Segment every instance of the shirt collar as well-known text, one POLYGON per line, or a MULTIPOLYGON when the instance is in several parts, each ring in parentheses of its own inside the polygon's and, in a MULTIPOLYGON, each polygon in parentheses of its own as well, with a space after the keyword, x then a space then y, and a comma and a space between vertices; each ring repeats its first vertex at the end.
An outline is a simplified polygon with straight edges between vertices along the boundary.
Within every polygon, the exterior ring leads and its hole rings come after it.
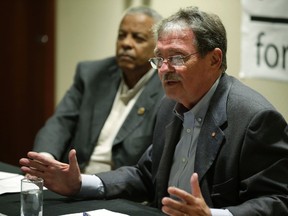
POLYGON ((218 85, 220 78, 220 76, 214 83, 207 93, 202 98, 193 108, 189 110, 185 107, 182 104, 178 103, 175 105, 174 110, 175 115, 181 119, 183 122, 184 118, 184 113, 191 112, 192 112, 195 117, 195 125, 201 126, 203 122, 210 103, 212 97, 218 85))
POLYGON ((119 88, 120 94, 120 98, 126 105, 143 87, 143 86, 147 84, 149 80, 153 75, 155 73, 155 69, 151 68, 146 74, 141 77, 141 78, 136 84, 133 88, 129 89, 125 82, 124 83, 123 75, 121 81, 119 88))

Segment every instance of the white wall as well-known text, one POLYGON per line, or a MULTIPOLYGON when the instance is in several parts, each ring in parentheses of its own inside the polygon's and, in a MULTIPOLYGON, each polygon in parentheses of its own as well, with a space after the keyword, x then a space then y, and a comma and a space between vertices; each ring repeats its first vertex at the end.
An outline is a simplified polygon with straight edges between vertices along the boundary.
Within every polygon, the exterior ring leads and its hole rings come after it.
MULTIPOLYGON (((115 45, 118 26, 122 13, 126 6, 130 4, 141 4, 141 0, 107 0, 103 1, 97 0, 57 0, 56 5, 56 101, 57 104, 72 83, 76 65, 78 61, 103 58, 115 54, 115 45)), ((240 0, 176 0, 151 0, 150 5, 165 17, 177 11, 179 8, 189 6, 197 6, 201 9, 218 14, 226 27, 228 39, 228 51, 227 55, 228 67, 227 73, 239 78, 238 74, 240 69, 240 39, 241 9, 240 0)), ((288 121, 288 83, 267 80, 253 79, 241 80, 264 95, 284 116, 288 121)))

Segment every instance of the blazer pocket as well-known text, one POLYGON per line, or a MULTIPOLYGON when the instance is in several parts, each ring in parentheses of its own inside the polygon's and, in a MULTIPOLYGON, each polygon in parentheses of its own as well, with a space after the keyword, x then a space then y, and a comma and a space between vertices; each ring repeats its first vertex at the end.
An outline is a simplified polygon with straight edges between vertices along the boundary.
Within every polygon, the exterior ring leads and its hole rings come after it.
POLYGON ((215 207, 220 206, 226 206, 231 205, 237 202, 237 198, 239 195, 239 190, 238 190, 236 178, 231 178, 226 181, 222 183, 213 185, 212 188, 211 198, 215 207))

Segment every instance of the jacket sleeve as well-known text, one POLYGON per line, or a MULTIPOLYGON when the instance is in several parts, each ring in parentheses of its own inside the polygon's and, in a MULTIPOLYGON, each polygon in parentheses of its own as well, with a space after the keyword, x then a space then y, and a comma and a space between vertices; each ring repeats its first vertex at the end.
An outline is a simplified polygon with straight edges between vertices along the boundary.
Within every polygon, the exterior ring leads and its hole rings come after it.
POLYGON ((288 181, 288 153, 287 132, 284 131, 287 124, 281 115, 275 111, 265 111, 256 115, 251 121, 245 135, 239 161, 239 173, 240 177, 239 188, 239 202, 243 204, 228 207, 229 211, 235 216, 270 215, 287 215, 288 209, 288 189, 287 185, 288 181))
POLYGON ((102 181, 104 185, 105 191, 105 199, 122 198, 127 199, 135 201, 150 201, 154 198, 154 193, 151 175, 151 162, 152 144, 142 156, 136 166, 125 166, 113 171, 101 173, 97 174, 97 175, 102 181))
POLYGON ((59 104, 54 114, 49 118, 45 124, 40 130, 36 136, 34 145, 33 150, 39 152, 47 152, 53 155, 56 159, 60 160, 63 153, 69 144, 76 127, 79 115, 79 111, 81 103, 83 90, 83 83, 80 76, 80 65, 78 65, 74 79, 74 83, 67 92, 59 104))

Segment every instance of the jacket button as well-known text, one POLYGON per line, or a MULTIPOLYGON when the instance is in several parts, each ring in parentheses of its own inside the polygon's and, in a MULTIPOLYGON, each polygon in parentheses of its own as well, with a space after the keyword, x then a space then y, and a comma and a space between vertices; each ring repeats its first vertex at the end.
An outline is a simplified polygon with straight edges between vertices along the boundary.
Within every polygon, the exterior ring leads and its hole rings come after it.
POLYGON ((138 115, 143 115, 145 112, 145 108, 144 107, 140 107, 137 112, 138 115))

